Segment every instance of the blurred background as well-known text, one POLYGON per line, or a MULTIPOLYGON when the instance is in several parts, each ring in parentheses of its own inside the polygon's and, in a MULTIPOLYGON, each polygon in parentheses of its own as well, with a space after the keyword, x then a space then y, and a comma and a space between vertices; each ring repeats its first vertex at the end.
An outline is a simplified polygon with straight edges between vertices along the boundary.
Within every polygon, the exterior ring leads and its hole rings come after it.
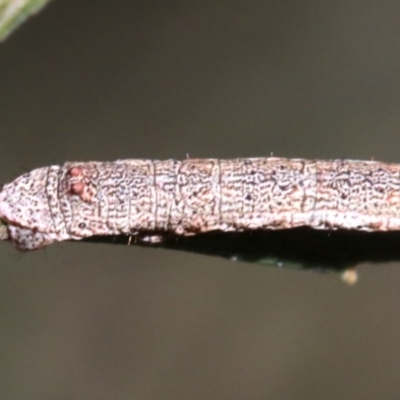
MULTIPOLYGON (((119 158, 246 157, 275 155, 285 157, 375 159, 400 163, 400 45, 399 2, 389 1, 201 1, 55 1, 15 32, 0 47, 0 118, 1 134, 0 182, 8 182, 27 170, 68 160, 111 160, 119 158)), ((181 252, 78 242, 56 244, 37 252, 20 254, 7 243, 1 243, 0 282, 0 399, 93 399, 397 399, 400 388, 400 265, 361 265, 359 284, 350 288, 330 275, 276 269, 181 252)))

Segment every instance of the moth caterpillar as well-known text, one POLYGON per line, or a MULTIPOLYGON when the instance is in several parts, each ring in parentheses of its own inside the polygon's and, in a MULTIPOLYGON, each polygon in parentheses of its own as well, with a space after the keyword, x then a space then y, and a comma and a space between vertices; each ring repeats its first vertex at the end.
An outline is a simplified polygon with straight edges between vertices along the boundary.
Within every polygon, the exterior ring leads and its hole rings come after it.
POLYGON ((4 185, 0 193, 0 239, 9 239, 20 250, 34 250, 56 241, 85 239, 92 236, 113 235, 137 235, 143 240, 152 241, 167 235, 191 235, 212 231, 276 230, 305 226, 316 229, 334 230, 339 229, 369 231, 381 231, 400 230, 400 165, 371 161, 339 160, 325 161, 268 157, 264 158, 158 160, 119 160, 112 162, 67 162, 60 166, 52 166, 35 169, 4 185))

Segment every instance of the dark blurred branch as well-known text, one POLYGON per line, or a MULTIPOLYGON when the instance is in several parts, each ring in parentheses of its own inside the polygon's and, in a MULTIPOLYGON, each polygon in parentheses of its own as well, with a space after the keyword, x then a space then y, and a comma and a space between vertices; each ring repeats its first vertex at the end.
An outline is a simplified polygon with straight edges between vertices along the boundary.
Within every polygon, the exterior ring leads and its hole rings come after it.
POLYGON ((376 263, 381 262, 400 261, 400 232, 385 232, 371 233, 355 231, 331 231, 315 230, 308 228, 298 228, 294 229, 271 231, 255 231, 236 233, 213 232, 186 237, 180 236, 166 236, 161 243, 143 243, 133 237, 130 240, 128 236, 105 237, 96 237, 89 239, 89 241, 128 245, 127 244, 187 251, 207 255, 224 257, 229 259, 286 268, 309 269, 342 272, 361 263, 370 262, 376 263))

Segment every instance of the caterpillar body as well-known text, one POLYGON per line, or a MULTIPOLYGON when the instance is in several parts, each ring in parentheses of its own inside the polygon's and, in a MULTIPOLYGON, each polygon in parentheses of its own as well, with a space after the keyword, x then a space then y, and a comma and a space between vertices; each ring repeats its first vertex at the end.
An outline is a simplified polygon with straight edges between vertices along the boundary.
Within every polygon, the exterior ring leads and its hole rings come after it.
POLYGON ((316 229, 378 231, 400 230, 400 165, 372 161, 338 160, 325 161, 268 157, 264 158, 160 160, 119 160, 112 162, 67 162, 60 166, 50 166, 33 170, 4 185, 0 193, 0 239, 9 239, 20 250, 34 250, 56 241, 78 240, 93 236, 112 235, 137 235, 143 240, 156 240, 166 234, 189 235, 212 231, 233 231, 286 229, 304 226, 316 229))

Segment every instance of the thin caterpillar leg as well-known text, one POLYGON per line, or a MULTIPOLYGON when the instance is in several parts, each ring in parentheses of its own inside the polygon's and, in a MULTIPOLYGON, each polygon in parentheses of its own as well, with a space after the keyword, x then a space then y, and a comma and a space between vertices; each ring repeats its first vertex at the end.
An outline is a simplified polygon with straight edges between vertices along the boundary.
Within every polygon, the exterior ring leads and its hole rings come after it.
POLYGON ((7 225, 4 221, 0 220, 0 240, 9 240, 10 238, 7 225))

